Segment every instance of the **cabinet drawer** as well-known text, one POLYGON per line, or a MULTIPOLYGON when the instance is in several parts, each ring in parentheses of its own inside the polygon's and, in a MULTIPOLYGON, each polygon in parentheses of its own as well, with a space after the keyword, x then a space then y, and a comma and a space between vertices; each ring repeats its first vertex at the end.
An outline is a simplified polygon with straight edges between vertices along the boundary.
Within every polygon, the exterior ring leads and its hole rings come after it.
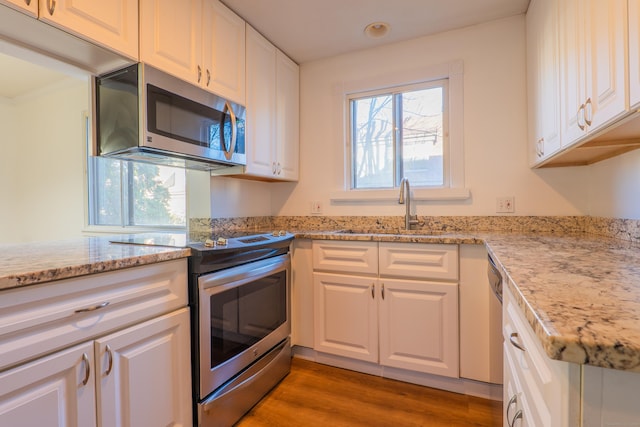
POLYGON ((334 241, 324 240, 324 241, 313 241, 313 266, 314 270, 354 273, 378 275, 378 244, 374 242, 340 241, 334 241))
POLYGON ((454 281, 458 279, 458 246, 449 244, 391 243, 381 242, 379 253, 379 266, 380 276, 400 277, 426 279, 449 280, 454 281))
POLYGON ((0 370, 71 345, 157 316, 187 305, 187 259, 181 259, 167 262, 109 272, 3 291, 0 306, 0 370))

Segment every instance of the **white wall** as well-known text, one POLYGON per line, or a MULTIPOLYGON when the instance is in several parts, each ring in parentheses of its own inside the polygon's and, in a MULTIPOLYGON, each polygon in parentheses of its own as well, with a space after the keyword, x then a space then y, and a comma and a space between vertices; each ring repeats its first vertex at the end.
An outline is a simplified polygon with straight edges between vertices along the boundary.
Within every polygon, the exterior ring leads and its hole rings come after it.
POLYGON ((469 200, 454 202, 421 202, 417 208, 418 215, 495 215, 496 196, 515 196, 516 215, 578 215, 587 213, 588 197, 584 183, 587 168, 570 168, 536 171, 530 170, 527 163, 525 39, 524 16, 519 16, 476 26, 308 63, 301 65, 301 113, 300 180, 298 184, 273 184, 273 215, 309 215, 311 200, 322 201, 324 215, 402 215, 405 209, 394 202, 372 204, 330 205, 330 193, 344 189, 344 155, 345 145, 342 115, 344 100, 339 88, 359 79, 374 79, 380 76, 462 60, 464 64, 464 117, 465 179, 473 197, 469 200))
POLYGON ((14 102, 11 106, 11 115, 15 131, 12 138, 6 138, 3 125, 2 146, 2 166, 7 163, 9 167, 0 169, 0 178, 14 190, 8 196, 10 203, 3 202, 3 214, 0 224, 0 243, 63 239, 79 237, 84 224, 85 139, 82 112, 87 110, 89 105, 88 82, 69 79, 43 90, 30 94, 14 102))
POLYGON ((18 202, 19 184, 16 179, 16 175, 18 171, 18 164, 15 160, 18 146, 17 141, 17 136, 15 112, 10 100, 0 98, 0 128, 2 132, 0 136, 0 198, 2 207, 0 210, 0 243, 17 240, 17 231, 15 225, 19 218, 16 206, 18 202))
POLYGON ((603 161, 589 166, 588 180, 582 185, 589 189, 589 215, 596 216, 632 219, 640 219, 640 151, 633 151, 624 155, 603 161))

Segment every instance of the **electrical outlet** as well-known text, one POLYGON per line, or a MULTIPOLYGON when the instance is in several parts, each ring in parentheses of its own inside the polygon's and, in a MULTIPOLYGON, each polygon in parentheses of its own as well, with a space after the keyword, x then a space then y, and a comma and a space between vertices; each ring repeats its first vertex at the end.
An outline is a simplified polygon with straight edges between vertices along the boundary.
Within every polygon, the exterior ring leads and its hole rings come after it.
POLYGON ((322 214, 322 205, 320 201, 312 201, 311 204, 311 214, 322 214))
POLYGON ((510 197, 498 197, 496 200, 496 213, 515 213, 514 197, 512 196, 510 197))

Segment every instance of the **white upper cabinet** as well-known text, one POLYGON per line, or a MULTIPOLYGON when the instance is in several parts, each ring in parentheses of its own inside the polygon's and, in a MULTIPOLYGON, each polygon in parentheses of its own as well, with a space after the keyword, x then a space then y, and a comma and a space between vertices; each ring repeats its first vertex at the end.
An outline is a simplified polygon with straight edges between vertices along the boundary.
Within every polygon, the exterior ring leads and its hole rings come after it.
POLYGON ((140 60, 168 73, 199 85, 201 78, 201 67, 200 63, 202 34, 201 29, 202 17, 201 13, 202 7, 202 0, 190 0, 178 2, 171 0, 140 0, 140 60), (198 71, 200 65, 200 77, 198 71))
POLYGON ((562 146, 569 146, 584 138, 586 134, 602 129, 606 125, 627 114, 626 86, 626 49, 627 3, 623 0, 602 1, 594 0, 567 0, 560 3, 561 87, 561 98, 562 146))
POLYGON ((527 41, 527 76, 529 112, 529 129, 528 134, 529 142, 530 164, 534 165, 558 151, 560 147, 560 116, 558 34, 558 3, 554 0, 533 0, 530 4, 526 19, 527 41))
POLYGON ((226 98, 245 105, 245 46, 244 21, 217 0, 192 0, 180 2, 169 0, 140 0, 140 57, 142 61, 184 80, 200 86, 226 98))
POLYGON ((299 69, 297 64, 281 52, 276 51, 276 89, 277 93, 276 102, 277 111, 276 140, 276 173, 279 179, 297 181, 299 174, 299 69))
POLYGON ((628 3, 629 47, 629 78, 630 110, 636 110, 640 105, 640 0, 629 0, 628 3))
POLYGON ((202 25, 203 37, 203 55, 204 85, 213 92, 243 105, 245 104, 245 21, 238 16, 218 1, 204 0, 203 5, 203 21, 202 25))
MULTIPOLYGON (((136 61, 138 60, 138 0, 89 1, 69 0, 0 0, 0 5, 6 5, 63 30, 74 35, 116 52, 136 61)), ((25 29, 25 31, 33 31, 33 28, 25 29)), ((90 51, 84 53, 90 56, 90 51)))
MULTIPOLYGON (((135 60, 138 58, 138 2, 133 0, 87 1, 58 0, 39 0, 39 18, 44 21, 84 38, 123 54, 135 60)), ((31 0, 33 4, 38 0, 31 0)))
POLYGON ((247 105, 247 161, 246 174, 259 179, 272 180, 294 181, 298 180, 299 146, 299 67, 253 28, 247 25, 247 44, 246 48, 247 56, 247 105))

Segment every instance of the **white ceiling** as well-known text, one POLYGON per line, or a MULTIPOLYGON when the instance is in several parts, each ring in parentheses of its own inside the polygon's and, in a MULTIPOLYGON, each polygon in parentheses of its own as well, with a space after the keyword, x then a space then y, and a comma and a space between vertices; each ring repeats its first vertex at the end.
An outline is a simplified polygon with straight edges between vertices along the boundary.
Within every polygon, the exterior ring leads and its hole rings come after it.
POLYGON ((233 10, 295 61, 302 63, 353 51, 409 39, 524 13, 527 9, 530 0, 220 0, 233 10), (391 30, 385 38, 373 39, 366 36, 363 31, 366 25, 380 21, 390 24, 391 30))

